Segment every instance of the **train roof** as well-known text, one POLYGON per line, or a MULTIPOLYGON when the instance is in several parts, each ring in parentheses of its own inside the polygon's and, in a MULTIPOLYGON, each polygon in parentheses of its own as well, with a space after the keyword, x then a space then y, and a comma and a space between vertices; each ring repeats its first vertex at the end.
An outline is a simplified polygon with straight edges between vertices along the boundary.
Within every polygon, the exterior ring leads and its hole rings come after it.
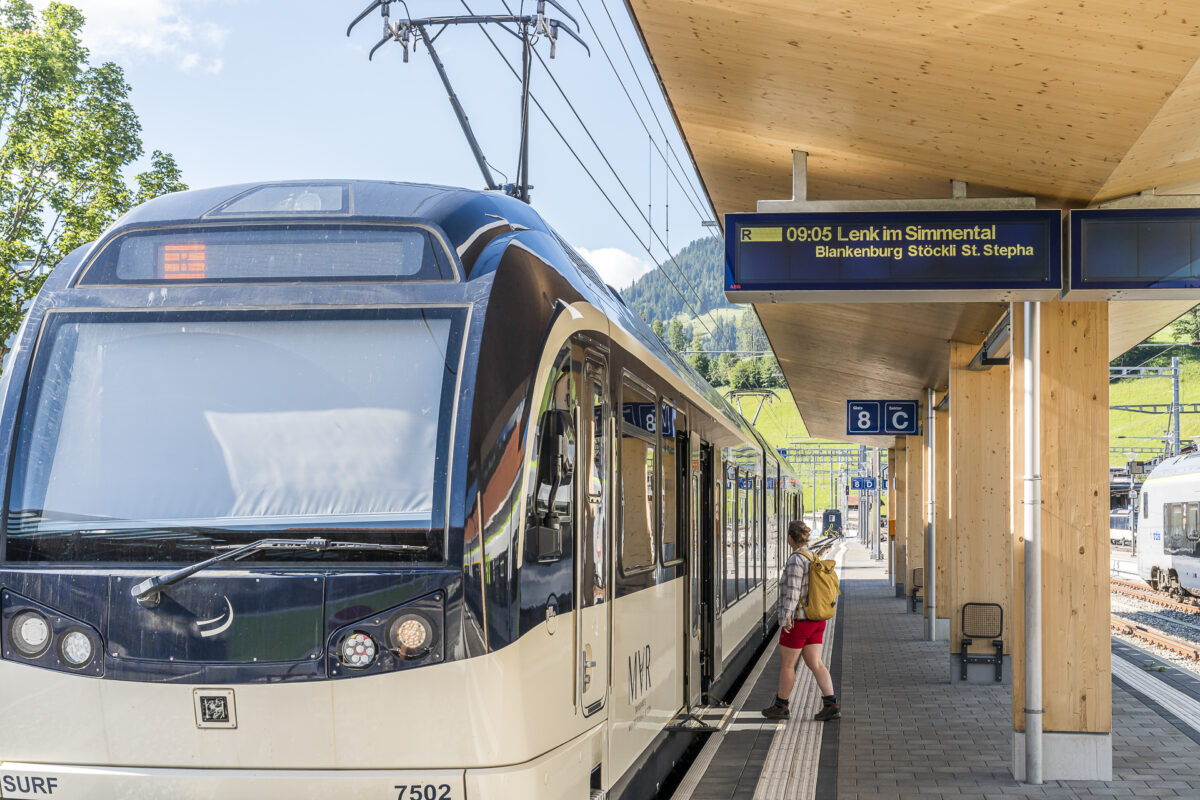
POLYGON ((1147 481, 1187 474, 1200 473, 1200 452, 1194 452, 1166 459, 1156 467, 1147 477, 1147 481))
MULTIPOLYGON (((672 348, 668 347, 602 278, 532 207, 501 192, 429 184, 374 180, 330 180, 323 179, 248 183, 171 193, 140 204, 115 221, 97 241, 80 249, 63 261, 68 273, 74 273, 107 241, 129 229, 231 222, 282 221, 337 223, 341 219, 420 223, 437 227, 462 261, 486 231, 527 229, 546 233, 557 241, 569 257, 564 261, 547 261, 548 265, 567 275, 595 305, 603 309, 612 323, 635 337, 724 415, 745 437, 757 443, 771 461, 779 463, 785 475, 796 477, 788 464, 738 412, 672 348)), ((50 282, 61 286, 68 281, 65 275, 50 282)), ((464 263, 469 280, 472 263, 464 263)))

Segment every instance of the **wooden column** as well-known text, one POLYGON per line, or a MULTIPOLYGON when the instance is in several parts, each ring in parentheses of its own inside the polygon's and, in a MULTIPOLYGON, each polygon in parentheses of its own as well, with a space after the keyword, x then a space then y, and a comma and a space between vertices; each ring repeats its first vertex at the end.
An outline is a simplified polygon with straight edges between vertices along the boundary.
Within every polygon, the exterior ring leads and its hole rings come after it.
MULTIPOLYGON (((998 603, 1002 606, 1004 653, 1011 654, 1013 642, 1011 526, 1009 428, 1009 367, 995 366, 985 371, 966 370, 979 346, 951 341, 949 378, 951 399, 949 413, 948 455, 951 573, 949 606, 951 683, 960 682, 959 656, 962 633, 962 606, 968 602, 998 603)), ((969 667, 969 683, 994 683, 994 671, 985 665, 969 667)), ((990 641, 981 641, 970 649, 973 653, 993 654, 990 641)), ((1004 681, 1012 679, 1011 663, 1004 664, 1004 681)))
MULTIPOLYGON (((951 557, 950 542, 952 530, 951 525, 949 487, 950 472, 949 455, 949 424, 950 410, 936 411, 935 418, 936 433, 935 440, 935 482, 936 518, 935 523, 936 547, 935 551, 936 595, 938 627, 935 639, 939 641, 948 640, 950 635, 949 619, 951 608, 950 582, 951 578, 951 557)), ((938 403, 946 395, 942 392, 938 397, 938 403)), ((954 403, 951 396, 950 404, 954 403)))
POLYGON ((907 539, 908 521, 906 512, 907 500, 907 450, 905 438, 897 437, 894 452, 896 460, 892 470, 895 505, 896 535, 893 545, 895 549, 893 562, 894 580, 897 596, 904 596, 907 578, 907 539))
MULTIPOLYGON (((1112 707, 1110 607, 1107 518, 1108 470, 1108 311, 1106 303, 1053 303, 1041 304, 1041 404, 1040 415, 1042 498, 1041 516, 1043 684, 1043 772, 1045 780, 1110 780, 1112 707)), ((1023 494, 1022 389, 1023 318, 1019 312, 1013 314, 1012 449, 1014 628, 1013 667, 1014 775, 1024 777, 1024 544, 1021 499, 1023 494)))
POLYGON ((905 581, 907 594, 911 595, 913 570, 917 568, 923 568, 925 560, 925 531, 924 527, 925 507, 923 503, 924 495, 922 440, 920 437, 907 437, 906 477, 904 491, 905 496, 906 540, 906 566, 905 581))
POLYGON ((895 584, 895 576, 892 564, 892 556, 895 546, 895 541, 889 534, 895 530, 896 509, 895 492, 896 484, 894 474, 894 470, 896 462, 896 451, 894 447, 887 450, 888 479, 887 498, 887 516, 888 524, 882 532, 883 540, 887 548, 887 566, 890 583, 895 584))

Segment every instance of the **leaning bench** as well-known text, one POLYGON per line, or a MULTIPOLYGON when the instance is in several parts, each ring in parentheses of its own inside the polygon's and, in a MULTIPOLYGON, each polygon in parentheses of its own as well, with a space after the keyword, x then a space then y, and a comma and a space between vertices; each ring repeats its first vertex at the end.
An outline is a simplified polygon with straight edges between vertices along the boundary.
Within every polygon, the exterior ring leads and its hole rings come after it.
POLYGON ((961 661, 961 681, 967 681, 968 665, 974 663, 995 664, 995 682, 1002 682, 1003 648, 1002 634, 1003 630, 1003 609, 998 603, 981 603, 969 602, 964 604, 961 617, 962 624, 961 661), (968 653, 969 646, 976 639, 990 640, 995 652, 988 655, 972 655, 968 653))

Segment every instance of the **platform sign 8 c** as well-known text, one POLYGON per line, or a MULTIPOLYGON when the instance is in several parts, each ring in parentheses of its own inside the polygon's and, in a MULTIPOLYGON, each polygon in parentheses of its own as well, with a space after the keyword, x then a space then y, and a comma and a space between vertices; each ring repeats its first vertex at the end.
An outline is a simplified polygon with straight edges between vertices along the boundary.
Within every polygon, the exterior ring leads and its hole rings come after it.
POLYGON ((847 400, 847 436, 860 435, 911 436, 919 434, 918 402, 914 401, 888 400, 847 400))
POLYGON ((881 401, 847 401, 847 435, 877 435, 882 433, 882 413, 881 401))

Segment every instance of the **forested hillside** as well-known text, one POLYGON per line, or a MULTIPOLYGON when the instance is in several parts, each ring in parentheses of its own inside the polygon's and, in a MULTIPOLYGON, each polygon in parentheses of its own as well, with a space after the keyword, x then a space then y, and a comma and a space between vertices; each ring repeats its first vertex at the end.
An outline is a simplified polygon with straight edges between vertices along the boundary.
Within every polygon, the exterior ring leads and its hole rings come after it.
POLYGON ((735 306, 726 301, 723 291, 724 259, 723 242, 710 236, 693 241, 676 254, 673 261, 664 262, 621 292, 625 302, 645 319, 659 336, 678 352, 713 386, 728 386, 732 389, 762 389, 784 386, 783 379, 774 357, 754 355, 770 350, 757 318, 747 306, 735 306))
POLYGON ((691 287, 680 277, 679 270, 669 261, 650 271, 621 292, 627 304, 636 310, 649 322, 656 320, 667 322, 679 315, 693 317, 704 312, 692 291, 692 287, 709 310, 732 307, 723 294, 724 258, 723 242, 709 235, 691 242, 676 254, 674 259, 690 282, 691 287), (685 305, 684 298, 692 305, 694 312, 685 305), (671 280, 678 288, 678 292, 671 284, 671 280))

